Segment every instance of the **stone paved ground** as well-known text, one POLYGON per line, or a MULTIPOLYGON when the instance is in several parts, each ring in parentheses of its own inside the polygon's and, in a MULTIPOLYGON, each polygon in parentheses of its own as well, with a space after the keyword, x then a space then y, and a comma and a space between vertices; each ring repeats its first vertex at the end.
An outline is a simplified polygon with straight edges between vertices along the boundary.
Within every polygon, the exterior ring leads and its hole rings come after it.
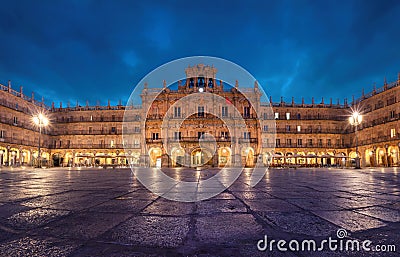
MULTIPOLYGON (((392 253, 330 251, 314 252, 307 251, 283 252, 277 250, 261 252, 256 249, 257 242, 267 234, 268 240, 296 240, 313 239, 319 242, 329 237, 335 238, 338 228, 346 229, 348 235, 344 239, 371 240, 374 244, 393 244, 400 248, 400 168, 352 170, 340 169, 324 169, 270 170, 255 188, 248 187, 248 171, 244 172, 230 188, 211 199, 195 203, 185 203, 170 201, 153 194, 141 185, 128 169, 114 170, 87 169, 20 169, 0 171, 0 256, 400 256, 400 251, 392 253)), ((193 178, 195 171, 189 169, 165 170, 172 177, 178 177, 183 180, 193 178)), ((213 170, 200 172, 202 174, 212 174, 213 170)))

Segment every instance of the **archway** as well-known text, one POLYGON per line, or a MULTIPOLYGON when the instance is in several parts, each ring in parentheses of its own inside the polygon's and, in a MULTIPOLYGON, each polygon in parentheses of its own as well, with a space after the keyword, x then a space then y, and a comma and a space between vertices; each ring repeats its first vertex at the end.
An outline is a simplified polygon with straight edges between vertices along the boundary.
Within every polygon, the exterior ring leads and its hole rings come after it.
POLYGON ((218 166, 230 166, 231 164, 231 149, 228 147, 223 147, 218 149, 218 166))
POLYGON ((386 166, 386 150, 383 148, 380 147, 376 149, 376 160, 377 166, 386 166))
POLYGON ((184 166, 185 162, 184 158, 185 154, 185 150, 181 147, 176 147, 172 149, 171 153, 172 157, 171 159, 172 163, 172 167, 180 167, 184 166))
POLYGON ((54 153, 52 156, 53 166, 56 167, 61 167, 63 163, 64 158, 62 154, 60 153, 54 153))
POLYGON ((365 165, 371 167, 375 166, 375 164, 374 151, 372 149, 369 149, 365 150, 364 156, 365 160, 365 165))
POLYGON ((394 166, 398 164, 398 147, 396 146, 389 146, 388 151, 388 162, 389 166, 394 166))
POLYGON ((191 154, 191 166, 196 167, 202 166, 205 165, 212 165, 212 156, 209 150, 207 150, 204 148, 196 148, 198 149, 194 149, 191 154))
POLYGON ((162 152, 161 148, 157 147, 152 147, 154 148, 150 148, 149 152, 150 162, 150 167, 161 167, 161 160, 162 152))
POLYGON ((254 149, 251 147, 244 147, 246 148, 242 148, 242 154, 241 152, 242 158, 242 163, 246 164, 245 165, 245 167, 253 167, 254 165, 254 149))

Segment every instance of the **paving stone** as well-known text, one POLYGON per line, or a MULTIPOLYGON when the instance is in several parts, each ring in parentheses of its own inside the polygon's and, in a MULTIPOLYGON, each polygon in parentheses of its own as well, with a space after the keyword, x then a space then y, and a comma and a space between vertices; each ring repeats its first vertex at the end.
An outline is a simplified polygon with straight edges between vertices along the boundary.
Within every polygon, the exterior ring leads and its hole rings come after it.
POLYGON ((198 217, 196 222, 195 229, 196 232, 195 237, 201 242, 205 242, 214 244, 221 243, 232 245, 241 241, 255 240, 259 238, 263 238, 263 229, 261 225, 257 223, 254 217, 249 214, 234 214, 236 213, 228 214, 224 213, 205 217, 198 217))
POLYGON ((203 215, 228 212, 226 213, 243 212, 247 212, 247 209, 245 205, 240 201, 236 199, 237 200, 226 199, 228 200, 222 199, 210 199, 212 200, 208 200, 202 201, 197 203, 197 213, 203 215))
POLYGON ((107 242, 112 242, 122 244, 129 244, 135 246, 160 247, 165 247, 167 248, 176 247, 183 244, 189 230, 189 218, 181 217, 170 217, 148 216, 136 216, 119 225, 119 226, 109 231, 102 239, 107 242))
POLYGON ((352 211, 348 211, 344 210, 345 211, 311 211, 316 215, 333 223, 338 226, 352 232, 361 230, 365 230, 380 227, 386 226, 386 223, 380 221, 374 218, 361 214, 352 211))
POLYGON ((87 212, 83 212, 70 215, 65 218, 52 223, 47 226, 43 228, 43 233, 55 237, 59 237, 75 239, 76 240, 83 239, 85 240, 94 238, 100 235, 109 230, 120 223, 131 217, 131 214, 109 213, 87 212))
POLYGON ((184 203, 161 198, 156 200, 156 201, 152 203, 143 210, 142 213, 146 213, 160 215, 185 215, 193 213, 194 211, 195 204, 193 203, 184 203))
POLYGON ((382 207, 378 206, 374 207, 371 207, 360 209, 355 210, 356 212, 377 218, 385 221, 394 222, 400 222, 400 210, 395 210, 382 207))
POLYGON ((16 239, 11 241, 0 243, 0 256, 21 256, 44 257, 42 256, 51 257, 56 257, 69 256, 75 249, 79 247, 79 244, 63 240, 51 238, 43 238, 23 237, 25 238, 16 239))
POLYGON ((47 209, 38 208, 22 212, 17 213, 11 216, 7 219, 7 223, 12 227, 16 229, 31 229, 46 224, 59 218, 67 215, 71 212, 66 211, 47 209))

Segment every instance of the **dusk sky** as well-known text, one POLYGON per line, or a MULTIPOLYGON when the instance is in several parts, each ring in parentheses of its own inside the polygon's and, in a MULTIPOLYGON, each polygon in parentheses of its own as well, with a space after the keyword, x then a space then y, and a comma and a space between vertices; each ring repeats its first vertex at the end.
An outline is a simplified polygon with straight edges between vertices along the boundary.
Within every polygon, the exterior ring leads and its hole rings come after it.
POLYGON ((236 63, 249 71, 259 82, 275 102, 282 96, 289 102, 293 95, 298 103, 303 95, 307 103, 313 95, 318 103, 324 97, 328 103, 330 97, 337 99, 359 97, 364 87, 366 92, 372 91, 374 82, 381 88, 385 76, 389 82, 396 80, 400 67, 400 1, 375 0, 371 1, 300 1, 104 1, 79 0, 59 1, 40 1, 2 1, 0 12, 0 83, 6 85, 8 80, 12 80, 12 87, 18 89, 21 84, 28 96, 32 91, 45 98, 47 104, 71 101, 74 106, 77 99, 82 106, 88 100, 91 105, 95 105, 98 99, 104 106, 109 98, 112 104, 117 104, 120 98, 125 104, 133 88, 145 75, 160 65, 178 58, 200 55, 220 57, 236 63))

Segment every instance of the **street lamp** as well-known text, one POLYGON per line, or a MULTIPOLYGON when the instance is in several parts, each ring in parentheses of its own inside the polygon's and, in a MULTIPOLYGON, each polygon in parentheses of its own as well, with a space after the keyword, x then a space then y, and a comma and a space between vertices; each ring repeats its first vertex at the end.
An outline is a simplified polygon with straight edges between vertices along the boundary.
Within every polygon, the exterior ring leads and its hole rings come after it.
POLYGON ((42 128, 43 126, 45 127, 49 125, 49 121, 47 117, 44 114, 40 113, 37 115, 33 116, 33 121, 35 125, 39 127, 38 153, 38 166, 40 169, 41 165, 41 159, 40 148, 42 128))
POLYGON ((356 169, 360 169, 360 158, 358 152, 358 137, 357 133, 358 129, 358 125, 360 125, 362 121, 362 116, 359 112, 355 111, 349 118, 349 121, 352 126, 355 126, 355 130, 356 146, 356 150, 355 167, 356 169))

